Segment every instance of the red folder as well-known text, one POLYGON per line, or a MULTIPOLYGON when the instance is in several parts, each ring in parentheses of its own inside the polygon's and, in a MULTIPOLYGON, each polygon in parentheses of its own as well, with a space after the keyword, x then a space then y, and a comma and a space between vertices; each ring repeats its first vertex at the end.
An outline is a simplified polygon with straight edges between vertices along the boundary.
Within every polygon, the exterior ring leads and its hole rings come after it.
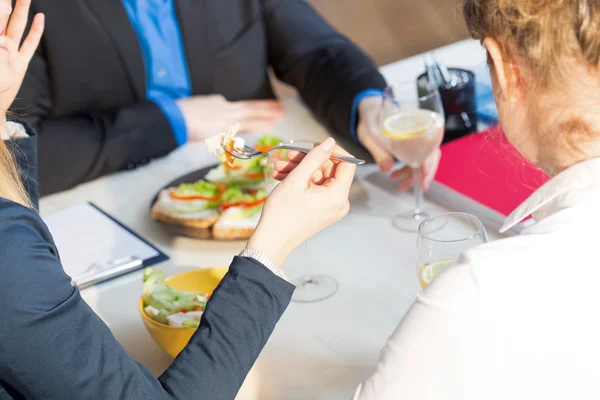
MULTIPOLYGON (((480 217, 489 228, 499 229, 508 215, 550 178, 546 174, 524 158, 510 143, 498 125, 486 131, 471 134, 442 146, 442 156, 435 180, 427 196, 441 204, 457 211, 469 212, 480 217)), ((510 232, 517 233, 532 222, 525 221, 510 232)))

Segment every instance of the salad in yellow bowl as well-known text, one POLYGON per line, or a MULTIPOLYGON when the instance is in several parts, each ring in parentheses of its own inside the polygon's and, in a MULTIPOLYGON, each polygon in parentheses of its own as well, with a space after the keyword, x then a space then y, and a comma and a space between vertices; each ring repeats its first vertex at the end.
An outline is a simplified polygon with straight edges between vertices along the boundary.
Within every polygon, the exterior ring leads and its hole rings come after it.
POLYGON ((174 358, 186 345, 198 326, 202 317, 208 299, 227 271, 227 268, 192 269, 165 279, 162 270, 147 269, 144 274, 144 288, 138 305, 140 314, 145 325, 154 341, 168 354, 174 358))

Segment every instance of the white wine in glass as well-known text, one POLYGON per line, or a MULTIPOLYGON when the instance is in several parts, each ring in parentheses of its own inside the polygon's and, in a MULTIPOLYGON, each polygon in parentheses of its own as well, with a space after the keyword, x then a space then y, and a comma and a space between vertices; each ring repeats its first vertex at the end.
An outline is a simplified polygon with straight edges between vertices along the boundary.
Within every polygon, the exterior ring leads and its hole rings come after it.
POLYGON ((393 219, 393 223, 396 228, 405 231, 416 232, 420 223, 428 217, 424 209, 422 183, 422 164, 440 145, 443 139, 445 122, 444 113, 440 95, 437 87, 426 82, 412 82, 395 84, 385 88, 380 115, 380 131, 376 134, 378 139, 394 157, 413 169, 415 204, 414 209, 402 213, 393 219))
POLYGON ((418 252, 417 273, 421 287, 425 288, 445 269, 456 263, 460 255, 465 251, 488 241, 487 233, 480 219, 470 214, 456 212, 443 214, 429 218, 421 223, 418 234, 417 245, 418 252))

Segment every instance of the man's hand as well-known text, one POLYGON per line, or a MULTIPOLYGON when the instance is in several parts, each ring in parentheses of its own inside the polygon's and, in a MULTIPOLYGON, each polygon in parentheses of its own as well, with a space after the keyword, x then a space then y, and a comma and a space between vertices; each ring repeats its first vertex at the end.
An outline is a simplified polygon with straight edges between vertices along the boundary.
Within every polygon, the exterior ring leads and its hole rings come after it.
POLYGON ((232 102, 228 101, 221 95, 208 95, 206 96, 195 96, 177 100, 178 105, 184 117, 190 141, 201 141, 214 134, 225 131, 234 124, 239 123, 241 132, 258 132, 270 129, 285 113, 283 108, 279 102, 274 100, 253 100, 232 102))
POLYGON ((360 142, 369 152, 372 156, 382 172, 386 174, 390 172, 395 163, 395 159, 387 150, 376 138, 375 133, 380 129, 379 124, 379 118, 381 109, 382 101, 381 97, 377 96, 365 97, 359 104, 358 109, 358 118, 357 135, 360 142))
MULTIPOLYGON (((383 173, 388 174, 392 169, 395 163, 395 159, 380 142, 376 139, 376 133, 380 128, 379 118, 381 109, 382 99, 378 96, 365 97, 359 104, 358 109, 358 116, 359 120, 357 128, 357 132, 358 138, 364 147, 368 150, 383 173)), ((424 190, 427 190, 434 178, 439 164, 441 153, 438 147, 435 152, 430 155, 423 164, 422 168, 423 172, 423 179, 421 183, 424 190)), ((412 187, 414 183, 411 167, 405 167, 392 173, 389 178, 402 180, 400 187, 401 190, 406 190, 412 187)))

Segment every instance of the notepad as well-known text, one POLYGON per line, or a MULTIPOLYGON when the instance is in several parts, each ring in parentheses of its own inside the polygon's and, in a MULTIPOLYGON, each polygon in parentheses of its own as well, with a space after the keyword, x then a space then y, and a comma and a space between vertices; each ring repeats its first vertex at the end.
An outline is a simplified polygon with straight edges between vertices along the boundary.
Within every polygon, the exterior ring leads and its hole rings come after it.
POLYGON ((53 237, 58 250, 64 270, 76 283, 79 277, 86 276, 93 272, 107 272, 100 269, 115 269, 115 261, 131 259, 139 259, 144 262, 137 267, 149 266, 166 260, 169 258, 148 242, 91 203, 80 203, 43 218, 53 237))
MULTIPOLYGON (((549 179, 547 175, 524 158, 510 143, 501 129, 496 126, 487 131, 471 134, 442 146, 442 156, 435 180, 427 194, 428 198, 457 211, 467 212, 478 216, 488 228, 498 230, 503 224, 506 217, 535 191, 549 179)), ((513 228, 508 234, 517 234, 534 222, 529 218, 513 228)))

